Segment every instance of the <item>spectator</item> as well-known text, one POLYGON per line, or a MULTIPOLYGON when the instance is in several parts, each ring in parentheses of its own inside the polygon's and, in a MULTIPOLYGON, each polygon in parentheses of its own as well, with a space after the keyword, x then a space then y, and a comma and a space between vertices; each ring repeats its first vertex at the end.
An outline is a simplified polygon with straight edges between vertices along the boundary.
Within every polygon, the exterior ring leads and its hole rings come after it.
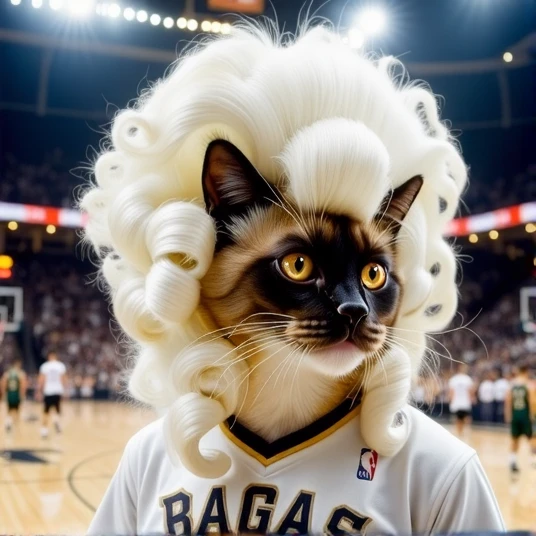
POLYGON ((492 422, 494 419, 494 383, 492 380, 492 372, 486 374, 485 379, 480 384, 478 390, 478 398, 480 402, 480 417, 483 422, 492 422))

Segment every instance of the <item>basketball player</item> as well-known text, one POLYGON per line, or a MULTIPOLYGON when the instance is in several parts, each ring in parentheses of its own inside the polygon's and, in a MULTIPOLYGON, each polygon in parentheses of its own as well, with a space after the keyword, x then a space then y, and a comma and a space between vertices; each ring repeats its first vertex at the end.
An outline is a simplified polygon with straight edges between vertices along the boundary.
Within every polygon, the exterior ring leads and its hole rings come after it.
POLYGON ((532 448, 533 464, 536 460, 536 451, 535 446, 532 441, 533 434, 531 418, 535 412, 536 400, 536 395, 532 389, 529 378, 529 369, 525 364, 519 367, 518 372, 512 381, 510 389, 506 396, 504 413, 506 422, 510 423, 512 440, 511 444, 510 467, 512 474, 519 474, 519 469, 517 455, 519 449, 520 437, 524 436, 531 442, 532 448))
POLYGON ((239 29, 194 51, 132 109, 118 115, 113 127, 113 146, 96 163, 96 182, 81 202, 90 215, 86 233, 97 249, 108 248, 102 268, 120 325, 135 341, 136 364, 128 385, 133 395, 164 411, 163 417, 132 437, 87 534, 319 533, 420 533, 493 532, 505 530, 497 504, 475 451, 408 403, 413 378, 426 348, 425 334, 449 323, 456 309, 456 262, 442 234, 455 211, 468 171, 437 114, 437 104, 429 90, 392 80, 399 69, 389 57, 377 62, 355 53, 327 28, 302 28, 294 41, 286 33, 275 40, 257 28, 239 29))
POLYGON ((49 413, 51 409, 55 409, 54 422, 55 428, 57 433, 61 432, 60 420, 61 408, 61 398, 65 391, 66 379, 66 368, 64 364, 58 360, 56 352, 52 351, 47 354, 47 360, 40 368, 38 380, 38 392, 44 394, 44 410, 42 422, 41 435, 44 438, 48 437, 49 413))
POLYGON ((19 414, 19 408, 26 395, 27 383, 26 374, 22 369, 20 360, 15 360, 13 364, 4 374, 2 378, 2 384, 0 390, 6 394, 6 398, 8 410, 5 426, 7 432, 11 431, 14 422, 18 422, 19 414))
POLYGON ((467 373, 468 369, 466 364, 460 362, 457 373, 449 381, 449 404, 450 412, 456 416, 456 431, 459 438, 464 432, 465 425, 471 421, 472 404, 475 402, 475 386, 473 381, 467 373))

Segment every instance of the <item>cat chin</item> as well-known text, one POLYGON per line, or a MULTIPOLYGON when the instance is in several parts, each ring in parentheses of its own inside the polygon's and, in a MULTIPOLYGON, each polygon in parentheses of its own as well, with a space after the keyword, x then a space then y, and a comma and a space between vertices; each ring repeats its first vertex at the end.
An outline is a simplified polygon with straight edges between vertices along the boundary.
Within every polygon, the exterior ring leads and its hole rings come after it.
POLYGON ((327 348, 315 350, 307 354, 307 363, 313 368, 324 375, 335 378, 339 378, 352 373, 365 361, 367 354, 359 349, 353 344, 349 342, 343 342, 327 348))

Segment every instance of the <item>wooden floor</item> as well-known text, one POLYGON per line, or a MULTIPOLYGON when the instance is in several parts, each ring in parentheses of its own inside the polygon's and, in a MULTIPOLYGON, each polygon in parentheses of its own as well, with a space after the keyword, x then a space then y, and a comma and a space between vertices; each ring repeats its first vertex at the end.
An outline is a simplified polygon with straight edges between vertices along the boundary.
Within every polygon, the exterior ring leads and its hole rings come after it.
MULTIPOLYGON (((0 451, 8 451, 12 458, 0 457, 0 534, 26 533, 43 534, 83 534, 116 467, 125 444, 132 434, 156 417, 151 412, 119 404, 84 402, 66 402, 64 412, 64 432, 57 436, 53 431, 47 441, 39 438, 39 422, 31 419, 39 414, 39 406, 28 402, 24 409, 22 422, 8 435, 0 428, 0 451)), ((504 431, 473 429, 465 438, 478 452, 493 486, 509 530, 536 530, 536 470, 529 467, 529 447, 524 443, 520 457, 522 472, 516 482, 511 481, 508 470, 508 456, 509 438, 504 431)), ((5 407, 1 408, 0 421, 3 425, 5 407)))

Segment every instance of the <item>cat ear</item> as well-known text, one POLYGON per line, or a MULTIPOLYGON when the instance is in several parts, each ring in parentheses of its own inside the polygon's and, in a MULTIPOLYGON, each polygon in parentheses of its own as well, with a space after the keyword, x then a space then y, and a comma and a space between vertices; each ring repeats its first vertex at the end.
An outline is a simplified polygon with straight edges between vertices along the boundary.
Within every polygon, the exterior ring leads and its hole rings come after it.
POLYGON ((393 190, 389 195, 385 197, 377 214, 376 218, 379 220, 385 219, 389 220, 389 227, 395 236, 400 231, 401 224, 415 200, 423 184, 423 178, 420 174, 413 177, 400 186, 393 190))
POLYGON ((273 195, 272 189, 241 151, 228 141, 222 140, 215 140, 209 144, 205 156, 202 178, 203 193, 207 211, 216 219, 223 219, 227 216, 238 215, 242 214, 255 204, 268 204, 270 199, 273 195))

